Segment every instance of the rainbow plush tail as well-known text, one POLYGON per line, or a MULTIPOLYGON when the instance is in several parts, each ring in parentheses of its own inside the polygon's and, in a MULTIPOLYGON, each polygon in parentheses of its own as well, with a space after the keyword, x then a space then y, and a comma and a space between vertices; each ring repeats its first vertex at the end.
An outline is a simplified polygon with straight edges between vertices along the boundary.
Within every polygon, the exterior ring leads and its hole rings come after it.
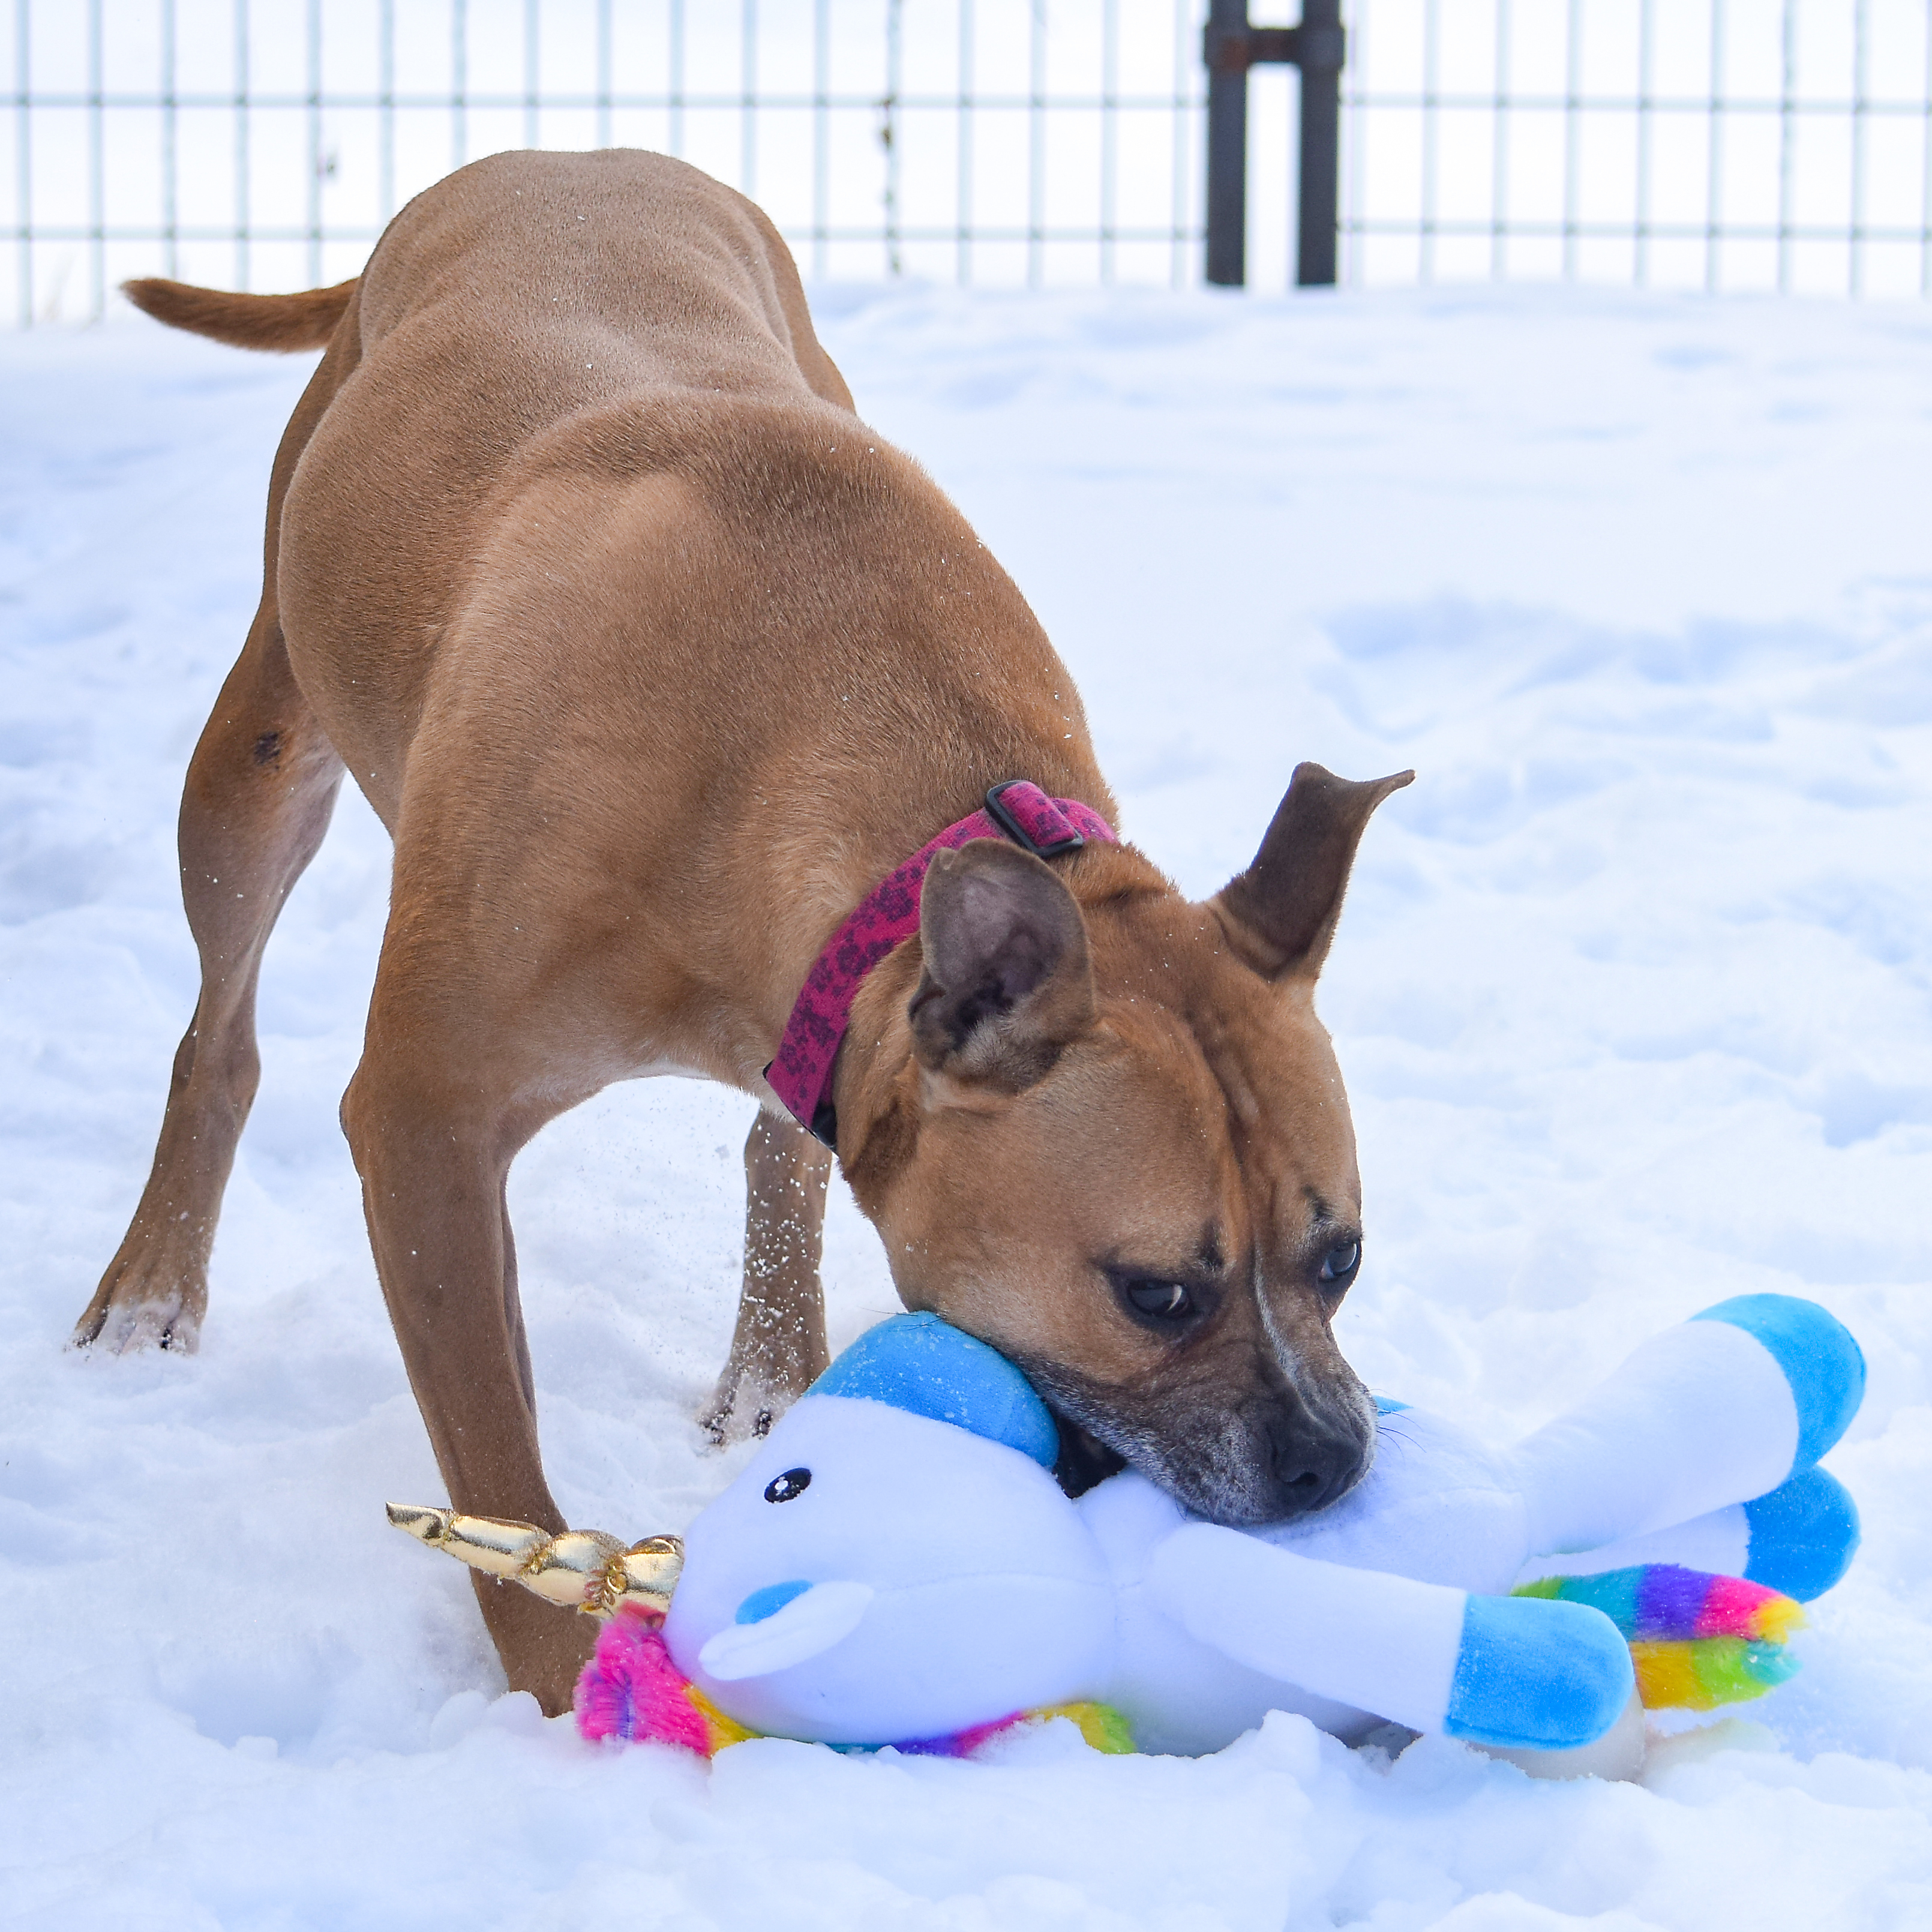
MULTIPOLYGON (((676 1667, 664 1641, 662 1613, 634 1603, 625 1604, 603 1625, 592 1659, 586 1665, 576 1688, 574 1708, 579 1733, 587 1740, 668 1743, 710 1759, 722 1749, 758 1735, 722 1712, 676 1667)), ((1132 1754, 1136 1748, 1125 1719, 1108 1706, 1083 1702, 1016 1713, 947 1736, 901 1742, 894 1748, 907 1754, 968 1758, 992 1740, 1021 1726, 1060 1717, 1072 1720, 1094 1750, 1113 1754, 1132 1754)), ((834 1745, 835 1750, 876 1748, 834 1745)))
POLYGON ((679 1670, 670 1658, 662 1635, 662 1615, 628 1604, 603 1625, 593 1657, 579 1677, 574 1702, 578 1730, 586 1740, 670 1743, 709 1759, 719 1749, 755 1735, 722 1713, 679 1670))
POLYGON ((1582 1577, 1552 1576, 1520 1587, 1512 1594, 1588 1604, 1608 1616, 1630 1643, 1641 1701, 1646 1708, 1706 1710, 1757 1697, 1789 1678, 1800 1666, 1786 1648, 1786 1640, 1806 1621, 1800 1604, 1759 1583, 1653 1563, 1582 1577))

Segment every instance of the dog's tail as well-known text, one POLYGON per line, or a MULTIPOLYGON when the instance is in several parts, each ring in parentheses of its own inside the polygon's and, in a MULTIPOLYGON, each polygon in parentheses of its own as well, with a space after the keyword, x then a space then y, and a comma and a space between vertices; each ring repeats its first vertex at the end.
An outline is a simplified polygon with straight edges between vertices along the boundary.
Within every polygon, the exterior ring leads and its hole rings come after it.
POLYGON ((168 326, 209 337, 238 347, 290 352, 326 346, 356 290, 357 278, 330 287, 281 295, 254 295, 206 289, 165 278, 147 278, 124 282, 122 290, 136 308, 168 326))

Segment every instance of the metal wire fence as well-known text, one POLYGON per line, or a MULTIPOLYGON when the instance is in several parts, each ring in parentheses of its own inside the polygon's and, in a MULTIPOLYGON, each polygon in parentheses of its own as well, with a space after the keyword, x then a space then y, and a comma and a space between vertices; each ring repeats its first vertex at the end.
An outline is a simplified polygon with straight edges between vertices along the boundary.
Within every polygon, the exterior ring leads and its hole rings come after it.
MULTIPOLYGON (((1195 283, 1202 275, 1207 0, 14 0, 0 64, 0 311, 24 323, 100 316, 122 277, 158 272, 238 288, 303 286, 352 274, 397 206, 455 165, 506 147, 639 145, 680 154, 760 200, 816 280, 912 276, 982 284, 1195 283)), ((1342 97, 1342 278, 1360 284, 1496 277, 1900 295, 1932 290, 1932 0, 1352 0, 1342 97)), ((1294 76, 1257 68, 1250 77, 1248 277, 1255 286, 1285 286, 1294 260, 1294 76)))
POLYGON ((20 319, 100 314, 114 282, 130 272, 162 272, 243 286, 295 286, 351 274, 399 202, 464 162, 506 147, 640 146, 680 154, 760 200, 815 278, 915 274, 994 282, 1192 280, 1199 232, 1198 26, 1187 0, 12 0, 10 170, 14 311, 20 319))
POLYGON ((1932 10, 1925 0, 1356 0, 1345 93, 1344 275, 1356 281, 1528 278, 1896 296, 1932 292, 1932 10))

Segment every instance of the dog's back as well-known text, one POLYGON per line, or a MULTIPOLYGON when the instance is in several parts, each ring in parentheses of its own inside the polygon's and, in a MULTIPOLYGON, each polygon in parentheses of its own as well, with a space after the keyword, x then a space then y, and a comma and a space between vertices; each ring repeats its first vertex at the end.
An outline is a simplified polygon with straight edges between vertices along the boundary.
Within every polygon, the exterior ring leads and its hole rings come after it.
MULTIPOLYGON (((152 277, 123 286, 136 307, 170 326, 248 349, 293 352, 326 347, 347 310, 359 300, 358 334, 365 352, 394 329, 441 305, 488 319, 485 326, 462 331, 486 363, 520 362, 521 352, 546 340, 561 352, 573 331, 614 329, 624 338, 634 369, 640 351, 664 383, 794 391, 800 384, 849 410, 850 392, 817 341, 790 253, 762 211, 732 190, 680 160, 645 151, 610 149, 588 153, 529 152, 492 156, 454 172, 410 202, 389 226, 360 276, 331 287, 269 296, 212 290, 152 277)), ((576 384, 572 357, 559 361, 559 398, 608 388, 613 366, 602 384, 576 384)))

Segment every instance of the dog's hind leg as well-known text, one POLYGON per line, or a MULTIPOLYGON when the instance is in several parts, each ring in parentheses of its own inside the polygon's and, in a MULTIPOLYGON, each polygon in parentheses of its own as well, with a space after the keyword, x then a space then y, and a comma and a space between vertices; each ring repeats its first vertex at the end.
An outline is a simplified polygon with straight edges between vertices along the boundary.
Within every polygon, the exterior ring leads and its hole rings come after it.
POLYGON ((224 1192, 259 1079, 254 999, 262 953, 286 898, 326 832, 344 767, 295 676, 282 628, 277 566, 284 495, 310 436, 359 354, 354 284, 292 298, 234 296, 154 282, 136 285, 134 299, 178 326, 262 347, 328 347, 284 430, 271 476, 267 512, 263 597, 242 650, 221 690, 190 764, 182 802, 178 838, 184 904, 200 956, 202 982, 194 1015, 177 1052, 153 1168, 126 1236, 74 1332, 74 1345, 104 1344, 116 1352, 151 1345, 191 1352, 206 1304, 208 1265, 224 1192))
POLYGON ((328 823, 344 768, 294 680, 275 610, 266 600, 239 659, 224 686, 188 769, 180 818, 179 847, 184 904, 200 957, 202 986, 193 1019, 177 1052, 153 1168, 125 1238, 73 1334, 76 1345, 102 1344, 116 1352, 148 1345, 191 1352, 206 1304, 208 1264, 225 1186, 258 1082, 254 1002, 262 952, 286 896, 318 848, 328 823))
POLYGON ((831 1150, 792 1124, 761 1112, 754 1121, 746 1144, 746 1210, 742 1283, 738 1316, 728 1362, 703 1417, 704 1426, 720 1442, 766 1434, 773 1421, 827 1366, 829 1358, 819 1268, 826 1192, 832 1163, 831 1150))

